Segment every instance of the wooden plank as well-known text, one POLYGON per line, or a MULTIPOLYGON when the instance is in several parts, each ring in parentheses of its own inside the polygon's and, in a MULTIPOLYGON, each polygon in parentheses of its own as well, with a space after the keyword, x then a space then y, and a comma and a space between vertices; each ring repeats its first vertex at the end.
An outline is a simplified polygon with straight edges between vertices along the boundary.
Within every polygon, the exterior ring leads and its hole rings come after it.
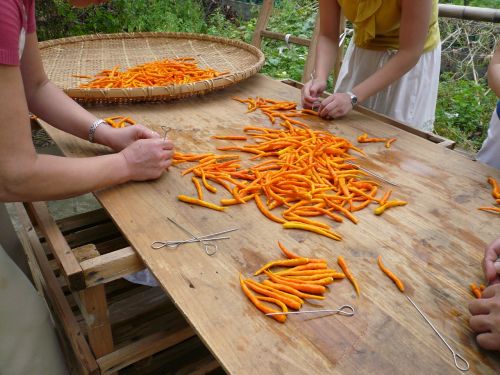
POLYGON ((25 203, 26 209, 31 212, 37 223, 39 228, 45 237, 53 255, 54 255, 60 265, 64 275, 65 275, 71 288, 75 290, 80 290, 85 288, 85 284, 83 272, 71 249, 68 245, 64 237, 49 212, 45 203, 41 202, 25 203))
POLYGON ((28 216, 21 204, 16 204, 17 213, 29 241, 30 248, 29 252, 35 256, 38 269, 35 273, 39 278, 40 284, 43 284, 44 294, 50 306, 54 311, 60 323, 71 346, 74 355, 84 374, 98 374, 99 370, 96 362, 85 339, 63 294, 46 258, 45 253, 31 224, 28 216))
POLYGON ((75 232, 69 233, 65 236, 65 238, 69 246, 73 248, 76 247, 81 246, 87 243, 92 242, 92 243, 99 242, 113 238, 117 237, 120 234, 113 222, 105 222, 91 227, 82 229, 75 232))
POLYGON ((252 40, 252 45, 260 49, 262 41, 262 33, 266 28, 273 9, 273 0, 264 0, 260 10, 258 19, 255 28, 252 40))
POLYGON ((97 361, 101 370, 102 375, 105 375, 113 373, 137 361, 181 342, 194 335, 191 327, 186 327, 183 329, 174 333, 165 331, 156 333, 151 335, 125 347, 98 359, 97 361))
POLYGON ((96 286, 87 288, 79 292, 82 310, 82 314, 85 319, 87 327, 87 332, 90 345, 96 358, 99 358, 113 351, 113 339, 109 319, 106 298, 105 290, 103 285, 98 285, 96 286))
POLYGON ((111 323, 114 324, 120 323, 139 315, 142 315, 165 304, 172 304, 169 298, 161 288, 155 287, 157 288, 148 288, 144 291, 133 295, 127 298, 114 303, 109 303, 109 314, 111 323))
MULTIPOLYGON (((367 112, 354 111, 344 118, 331 121, 310 117, 304 120, 314 129, 322 129, 356 142, 357 136, 365 132, 377 137, 394 137, 398 140, 387 150, 382 143, 361 145, 367 156, 360 160, 364 166, 399 184, 392 196, 409 201, 407 206, 388 211, 379 217, 370 208, 360 212, 357 226, 349 222, 334 224, 334 229, 344 236, 344 241, 337 242, 309 233, 284 229, 263 217, 253 204, 232 206, 222 213, 178 202, 177 194, 196 194, 188 176, 180 176, 184 165, 171 167, 159 180, 145 183, 129 183, 95 193, 130 244, 137 252, 227 373, 253 374, 257 368, 261 373, 286 372, 297 374, 449 373, 456 370, 447 349, 407 301, 377 267, 375 258, 381 253, 388 266, 408 284, 408 293, 425 312, 454 348, 471 362, 471 374, 494 374, 500 372, 500 359, 496 355, 479 350, 468 324, 467 304, 471 299, 467 286, 470 280, 479 280, 483 277, 480 265, 484 247, 498 236, 498 227, 492 224, 492 215, 477 210, 481 205, 491 202, 490 188, 486 181, 488 174, 500 180, 500 171, 474 162, 407 131, 399 124, 380 119, 367 112), (281 257, 276 240, 305 256, 325 258, 334 267, 338 255, 344 255, 361 286, 362 292, 358 299, 346 279, 333 284, 322 306, 334 308, 345 303, 354 305, 358 314, 351 318, 337 316, 320 319, 292 317, 282 325, 262 315, 242 295, 238 282, 238 273, 248 275, 265 262, 281 257), (173 250, 157 251, 149 247, 154 240, 184 238, 184 234, 165 219, 167 215, 197 234, 213 232, 235 226, 241 229, 219 245, 219 250, 214 257, 206 256, 197 244, 188 244, 173 250)), ((271 126, 263 114, 256 112, 245 114, 246 107, 230 98, 258 96, 300 102, 300 91, 259 74, 234 86, 209 95, 172 102, 163 105, 143 104, 90 107, 95 116, 107 117, 119 112, 159 131, 159 124, 168 123, 174 128, 169 135, 175 140, 179 152, 216 152, 215 147, 233 142, 211 140, 213 134, 239 134, 246 124, 271 126)), ((96 155, 100 148, 45 126, 67 156, 96 155)), ((215 195, 208 194, 207 199, 214 202, 228 195, 222 192, 215 195)))
POLYGON ((177 375, 195 372, 198 370, 205 370, 202 374, 218 375, 226 374, 220 368, 212 356, 197 337, 195 336, 176 345, 150 357, 136 363, 120 371, 121 375, 143 375, 147 373, 170 375, 176 374, 177 375))
MULTIPOLYGON (((110 321, 108 311, 107 299, 104 285, 96 285, 98 286, 89 287, 79 292, 79 297, 77 300, 86 323, 89 343, 96 358, 101 357, 112 352, 114 347, 110 321)), ((72 250, 79 262, 89 259, 95 258, 100 256, 94 244, 89 244, 72 250)))
POLYGON ((135 251, 130 246, 98 257, 81 262, 81 266, 85 277, 85 282, 88 287, 110 282, 111 281, 141 270, 145 267, 135 251))
POLYGON ((121 236, 115 238, 96 243, 96 246, 100 254, 106 254, 111 252, 117 250, 127 247, 129 245, 125 239, 121 236))
POLYGON ((315 25, 313 33, 309 47, 309 51, 304 65, 304 69, 301 81, 304 83, 308 82, 313 74, 316 60, 316 51, 318 38, 320 30, 320 23, 319 11, 316 17, 315 25))
POLYGON ((104 209, 100 208, 100 209, 95 210, 67 217, 56 221, 58 226, 63 234, 76 230, 99 224, 110 220, 104 209))
MULTIPOLYGON (((267 30, 264 30, 261 32, 261 36, 266 37, 270 39, 272 39, 286 42, 286 36, 287 34, 280 33, 267 30)), ((306 38, 298 37, 291 35, 289 35, 288 40, 289 43, 291 43, 309 47, 311 43, 311 40, 306 38)))
POLYGON ((73 254, 74 252, 75 256, 80 263, 83 261, 94 258, 100 256, 99 252, 97 250, 95 245, 93 244, 87 244, 73 249, 73 254))

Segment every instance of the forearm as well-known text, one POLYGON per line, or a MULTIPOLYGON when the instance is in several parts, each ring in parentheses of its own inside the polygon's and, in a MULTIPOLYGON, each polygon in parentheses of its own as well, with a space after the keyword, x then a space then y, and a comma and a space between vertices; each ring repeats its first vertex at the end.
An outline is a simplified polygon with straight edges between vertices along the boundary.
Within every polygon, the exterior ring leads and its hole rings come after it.
POLYGON ((382 90, 399 79, 416 65, 421 55, 415 51, 407 50, 409 51, 400 50, 380 69, 368 78, 351 89, 357 96, 359 101, 363 102, 371 96, 382 90))
POLYGON ((333 68, 338 52, 338 42, 330 37, 323 35, 319 35, 317 44, 316 55, 315 70, 315 74, 314 78, 323 81, 327 81, 329 75, 333 68))
POLYGON ((83 108, 70 98, 50 81, 46 80, 38 86, 30 94, 27 99, 30 112, 34 114, 53 126, 61 130, 83 139, 87 139, 90 126, 96 120, 95 116, 83 108))
POLYGON ((25 201, 61 199, 79 195, 128 181, 130 178, 126 160, 121 153, 89 158, 69 158, 46 155, 37 155, 27 160, 22 158, 13 160, 2 172, 2 177, 0 193, 0 201, 25 201))

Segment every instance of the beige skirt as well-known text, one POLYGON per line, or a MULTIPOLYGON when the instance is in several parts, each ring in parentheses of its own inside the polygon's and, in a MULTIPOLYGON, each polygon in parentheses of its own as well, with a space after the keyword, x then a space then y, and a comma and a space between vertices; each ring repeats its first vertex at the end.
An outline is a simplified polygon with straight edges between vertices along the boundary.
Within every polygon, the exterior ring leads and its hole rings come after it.
POLYGON ((0 244, 0 374, 11 375, 39 375, 43 374, 60 375, 67 373, 61 351, 49 313, 44 301, 27 278, 6 253, 0 244))
MULTIPOLYGON (((397 81, 360 104, 377 112, 405 123, 415 128, 425 131, 432 131, 435 117, 435 111, 438 91, 441 54, 441 49, 440 45, 433 50, 422 54, 417 64, 397 81)), ((336 83, 335 92, 343 92, 350 91, 358 84, 370 76, 384 65, 397 51, 378 51, 358 48, 351 39, 336 83)))

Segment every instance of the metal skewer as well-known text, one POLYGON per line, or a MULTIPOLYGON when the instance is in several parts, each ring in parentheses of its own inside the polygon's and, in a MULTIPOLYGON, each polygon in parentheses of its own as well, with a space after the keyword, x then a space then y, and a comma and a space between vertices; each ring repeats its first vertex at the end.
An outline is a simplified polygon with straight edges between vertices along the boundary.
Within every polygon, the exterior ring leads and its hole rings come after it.
POLYGON ((270 316, 275 315, 288 315, 292 314, 315 313, 328 313, 341 315, 350 317, 354 315, 356 313, 355 312, 354 308, 350 305, 343 305, 336 309, 332 309, 310 310, 302 311, 282 312, 268 313, 264 315, 270 316))
POLYGON ((161 128, 164 132, 163 142, 164 140, 165 142, 167 135, 167 133, 171 131, 172 129, 171 127, 165 126, 160 126, 161 128))
POLYGON ((461 355, 455 352, 445 339, 440 333, 426 316, 413 301, 408 295, 407 298, 417 310, 420 314, 431 327, 448 348, 451 352, 453 356, 455 367, 462 371, 469 371, 469 364, 467 360, 461 355), (462 368, 461 365, 465 365, 462 368))
MULTIPOLYGON (((151 244, 151 248, 155 249, 159 249, 165 247, 176 249, 179 245, 189 243, 200 242, 200 240, 194 239, 189 239, 187 240, 183 240, 161 241, 155 241, 151 244)), ((229 239, 231 238, 226 236, 222 237, 210 237, 210 235, 206 236, 200 237, 201 240, 203 237, 203 241, 213 241, 220 240, 229 239)))
POLYGON ((374 172, 373 172, 370 170, 360 166, 349 160, 346 160, 345 163, 349 164, 354 165, 361 170, 373 176, 374 177, 387 183, 394 186, 398 186, 398 185, 386 179, 374 172))
MULTIPOLYGON (((172 219, 173 218, 168 217, 168 220, 171 222, 186 233, 198 241, 203 249, 207 255, 211 256, 215 254, 218 250, 218 246, 215 244, 205 241, 205 239, 196 236, 183 227, 172 219)), ((212 236, 215 235, 229 232, 238 230, 240 228, 232 228, 227 230, 219 232, 212 234, 212 236)))

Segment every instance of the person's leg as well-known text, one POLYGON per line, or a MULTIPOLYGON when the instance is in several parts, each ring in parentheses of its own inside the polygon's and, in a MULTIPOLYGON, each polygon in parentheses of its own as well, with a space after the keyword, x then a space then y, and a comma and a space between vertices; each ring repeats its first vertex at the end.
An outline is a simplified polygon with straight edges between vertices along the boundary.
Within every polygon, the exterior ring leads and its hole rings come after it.
POLYGON ((30 273, 28 265, 24 251, 22 246, 16 233, 7 210, 5 204, 0 202, 0 245, 4 248, 6 252, 21 270, 30 278, 30 273))
POLYGON ((14 263, 0 245, 0 374, 17 375, 38 375, 43 374, 58 375, 67 374, 66 368, 57 337, 46 305, 43 299, 36 291, 33 286, 27 278, 14 263))

